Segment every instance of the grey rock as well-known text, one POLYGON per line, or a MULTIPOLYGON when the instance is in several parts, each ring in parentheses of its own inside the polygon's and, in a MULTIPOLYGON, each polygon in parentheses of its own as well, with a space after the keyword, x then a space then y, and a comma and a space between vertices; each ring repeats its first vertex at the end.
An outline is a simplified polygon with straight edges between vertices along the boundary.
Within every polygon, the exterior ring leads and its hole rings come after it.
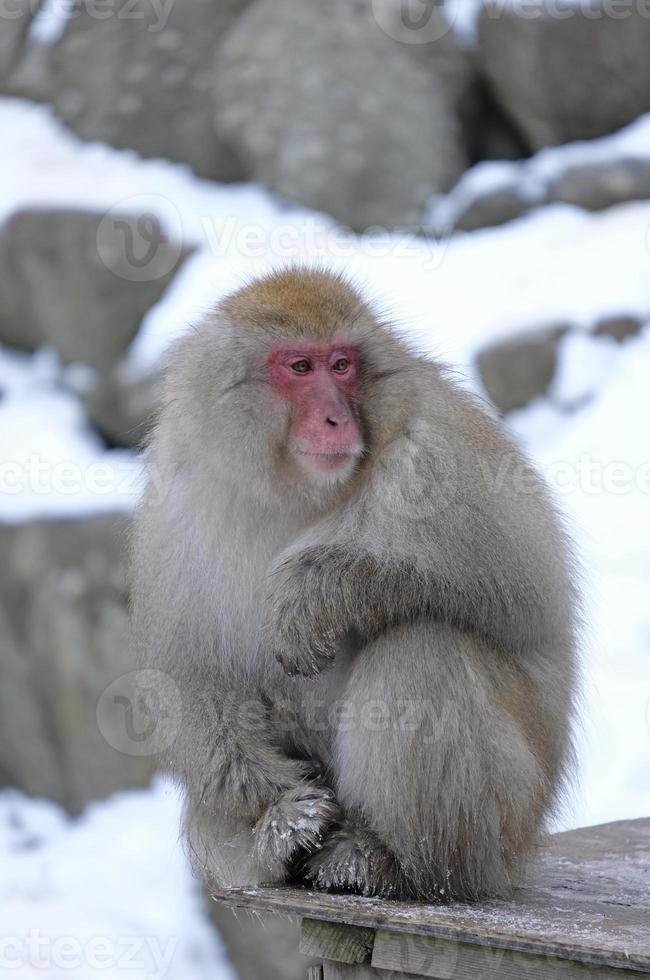
POLYGON ((522 193, 516 185, 511 185, 475 197, 468 204, 457 216, 454 223, 455 228, 469 231, 490 226, 497 226, 522 216, 528 211, 531 205, 530 199, 522 193))
POLYGON ((219 51, 215 90, 217 124, 222 137, 233 146, 248 175, 294 201, 328 212, 345 224, 362 229, 374 224, 386 227, 419 223, 425 203, 434 192, 447 190, 467 164, 456 103, 463 88, 464 57, 447 29, 423 59, 412 55, 411 46, 395 38, 376 18, 372 4, 359 0, 257 0, 232 28, 219 51), (436 69, 435 47, 440 51, 440 72, 436 69), (459 65, 457 78, 451 65, 455 56, 459 65))
POLYGON ((550 200, 576 205, 587 210, 596 211, 629 201, 650 199, 650 160, 646 161, 638 159, 621 159, 606 162, 571 166, 549 185, 548 196, 550 200))
POLYGON ((51 62, 51 45, 32 42, 27 40, 21 51, 20 57, 13 70, 7 77, 3 84, 3 94, 39 102, 49 102, 53 93, 53 84, 51 62))
POLYGON ((100 17, 93 3, 84 3, 53 50, 51 67, 54 107, 61 117, 81 137, 132 149, 144 157, 160 157, 189 164, 198 175, 221 180, 237 179, 241 174, 236 160, 216 136, 211 95, 216 47, 219 40, 249 0, 124 0, 102 1, 100 17))
POLYGON ((77 813, 86 802, 124 787, 143 785, 149 780, 155 758, 126 755, 110 745, 102 735, 96 717, 97 702, 107 686, 134 668, 128 623, 125 544, 129 520, 119 515, 55 521, 36 521, 16 526, 0 525, 0 548, 3 558, 0 568, 0 655, 0 779, 29 793, 48 796, 77 813))
POLYGON ((111 446, 133 448, 142 446, 154 420, 159 401, 160 376, 157 372, 134 377, 124 369, 126 365, 119 365, 106 376, 93 372, 68 375, 68 380, 82 400, 88 417, 111 446))
POLYGON ((500 412, 505 413, 524 407, 537 397, 544 395, 548 390, 556 371, 558 343, 571 327, 565 324, 549 324, 530 331, 524 332, 487 346, 478 353, 476 361, 479 374, 484 387, 492 402, 500 412))
POLYGON ((464 143, 472 162, 487 159, 518 159, 526 153, 525 147, 510 120, 505 116, 493 97, 480 69, 480 59, 475 48, 460 41, 446 17, 441 15, 440 0, 371 0, 374 18, 387 35, 400 43, 402 50, 420 63, 441 83, 459 118, 464 143))
POLYGON ((105 373, 121 358, 136 333, 144 313, 159 299, 188 252, 181 244, 169 241, 153 215, 132 216, 115 213, 101 214, 67 210, 37 211, 17 212, 0 231, 0 341, 30 350, 46 344, 54 345, 65 362, 81 361, 105 373))
POLYGON ((4 5, 0 13, 0 93, 7 94, 6 82, 18 64, 22 55, 29 26, 38 8, 38 4, 33 0, 12 0, 12 2, 4 5))
POLYGON ((630 315, 620 315, 618 316, 610 316, 600 319, 593 328, 593 332, 595 336, 608 336, 621 343, 630 337, 638 335, 647 319, 646 320, 630 315))
POLYGON ((594 138, 615 131, 650 109, 650 20, 643 4, 626 4, 625 16, 611 16, 611 5, 599 0, 580 5, 568 0, 554 0, 550 13, 547 0, 528 0, 522 5, 507 5, 500 0, 489 0, 479 18, 479 39, 484 71, 504 109, 522 132, 533 150, 573 140, 594 138))

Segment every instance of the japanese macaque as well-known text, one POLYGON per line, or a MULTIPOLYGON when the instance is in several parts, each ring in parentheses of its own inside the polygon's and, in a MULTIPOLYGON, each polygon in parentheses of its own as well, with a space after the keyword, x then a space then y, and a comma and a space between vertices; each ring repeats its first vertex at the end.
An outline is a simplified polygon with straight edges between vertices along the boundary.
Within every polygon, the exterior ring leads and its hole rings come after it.
MULTIPOLYGON (((504 895, 516 884, 560 795, 571 764, 571 729, 576 676, 574 576, 563 529, 540 479, 494 418, 438 364, 413 352, 345 278, 322 271, 295 269, 269 275, 231 294, 175 346, 168 360, 165 402, 149 448, 152 478, 135 523, 133 617, 143 664, 171 680, 182 704, 182 719, 166 760, 185 792, 184 831, 194 867, 213 886, 302 882, 318 888, 403 899, 445 900, 504 895)), ((170 715, 159 695, 160 725, 170 715)))

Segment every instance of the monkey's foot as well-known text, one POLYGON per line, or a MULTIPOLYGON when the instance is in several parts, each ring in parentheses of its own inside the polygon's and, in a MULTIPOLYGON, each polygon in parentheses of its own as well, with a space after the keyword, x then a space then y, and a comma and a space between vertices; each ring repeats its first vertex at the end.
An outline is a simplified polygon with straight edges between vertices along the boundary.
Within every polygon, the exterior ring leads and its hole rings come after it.
POLYGON ((338 805, 331 789, 305 784, 284 793, 276 803, 271 806, 256 824, 253 832, 255 853, 260 864, 276 874, 287 869, 300 852, 311 853, 319 847, 326 832, 340 817, 338 805))
POLYGON ((349 892, 366 896, 374 896, 386 898, 398 898, 407 896, 410 891, 407 880, 396 858, 370 830, 350 824, 346 824, 328 836, 320 850, 308 858, 304 866, 304 876, 316 887, 323 890, 349 892))

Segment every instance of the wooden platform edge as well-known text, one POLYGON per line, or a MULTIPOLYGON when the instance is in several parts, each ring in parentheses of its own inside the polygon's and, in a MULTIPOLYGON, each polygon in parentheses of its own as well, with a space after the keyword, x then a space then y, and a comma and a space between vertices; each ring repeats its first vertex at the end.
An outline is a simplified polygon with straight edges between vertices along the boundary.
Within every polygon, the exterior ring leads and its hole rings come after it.
MULTIPOLYGON (((627 956, 624 952, 619 953, 580 949, 556 941, 524 940, 489 931, 476 932, 440 923, 419 923, 415 925, 407 920, 394 920, 385 915, 372 913, 371 899, 361 912, 347 902, 338 908, 326 903, 319 903, 320 893, 279 888, 259 889, 234 888, 212 891, 212 899, 238 909, 290 916, 301 920, 308 919, 348 926, 387 931, 391 933, 445 940, 464 945, 485 947, 556 959, 594 967, 602 967, 650 975, 650 957, 627 956)), ((626 980, 623 973, 620 980, 626 980)))

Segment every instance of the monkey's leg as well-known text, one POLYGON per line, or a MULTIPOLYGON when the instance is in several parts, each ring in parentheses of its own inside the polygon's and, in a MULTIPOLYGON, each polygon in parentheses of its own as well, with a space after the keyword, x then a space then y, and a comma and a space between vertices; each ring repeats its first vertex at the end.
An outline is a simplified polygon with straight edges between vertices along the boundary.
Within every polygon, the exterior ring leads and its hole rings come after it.
MULTIPOLYGON (((352 667, 346 691, 346 722, 337 733, 336 795, 347 812, 361 816, 327 838, 322 849, 310 859, 308 876, 321 887, 408 898, 469 898, 507 893, 542 820, 549 784, 513 707, 520 696, 504 663, 498 688, 489 658, 499 657, 494 651, 481 650, 471 638, 449 628, 429 623, 392 629, 359 653, 352 667)), ((535 713, 534 698, 528 690, 527 711, 535 713)))
POLYGON ((185 806, 184 827, 191 862, 196 873, 209 882, 239 886, 266 883, 283 883, 291 876, 293 862, 318 848, 330 826, 339 819, 339 810, 332 791, 325 787, 305 783, 283 793, 275 799, 254 823, 254 816, 236 815, 195 803, 187 796, 185 806))
POLYGON ((215 712, 208 699, 194 705, 193 726, 175 742, 176 770, 183 773, 186 791, 184 825, 190 858, 196 871, 205 879, 221 884, 241 885, 286 880, 295 857, 315 849, 339 814, 333 791, 313 779, 313 761, 290 757, 281 748, 281 734, 270 721, 261 702, 256 705, 257 713, 252 713, 253 701, 246 703, 247 714, 237 706, 226 715, 215 712))

